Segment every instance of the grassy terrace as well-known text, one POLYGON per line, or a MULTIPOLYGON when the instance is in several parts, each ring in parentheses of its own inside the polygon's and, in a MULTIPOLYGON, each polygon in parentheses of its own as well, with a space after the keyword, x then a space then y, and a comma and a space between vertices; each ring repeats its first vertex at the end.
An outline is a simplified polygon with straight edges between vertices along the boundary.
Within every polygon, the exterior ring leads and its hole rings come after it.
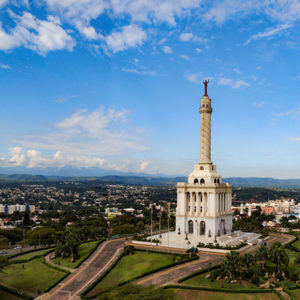
POLYGON ((78 248, 79 259, 74 262, 71 262, 70 257, 65 258, 61 257, 58 257, 52 260, 52 262, 58 265, 59 265, 70 268, 75 268, 79 266, 96 248, 99 242, 100 241, 91 241, 93 242, 89 242, 81 244, 78 248))
POLYGON ((102 279, 88 294, 88 296, 94 295, 102 291, 113 287, 121 283, 134 278, 146 272, 152 271, 159 268, 170 265, 174 263, 174 257, 175 256, 161 253, 154 253, 141 251, 137 251, 132 255, 124 256, 113 269, 109 272, 107 276, 102 279))
POLYGON ((38 258, 25 263, 24 264, 20 263, 12 264, 4 268, 2 272, 0 272, 0 282, 10 286, 18 290, 24 291, 25 293, 37 295, 38 290, 42 291, 46 289, 53 284, 66 275, 66 273, 52 268, 45 265, 40 258, 38 258))
POLYGON ((45 254, 51 250, 52 249, 46 249, 42 250, 39 250, 32 252, 26 254, 20 255, 17 256, 12 258, 11 261, 25 260, 29 260, 37 256, 42 256, 47 255, 45 254))
POLYGON ((293 246, 299 250, 300 252, 300 240, 295 241, 293 244, 292 242, 292 246, 293 246))
POLYGON ((257 289, 257 286, 249 282, 244 282, 241 284, 233 284, 222 279, 223 280, 217 280, 211 281, 210 279, 206 279, 205 276, 211 272, 201 274, 193 277, 183 282, 182 283, 182 284, 192 286, 197 286, 215 288, 237 289, 249 289, 254 288, 252 289, 257 289))
POLYGON ((277 295, 272 293, 268 293, 242 294, 233 294, 218 292, 203 291, 191 290, 177 289, 173 289, 175 293, 176 297, 176 300, 204 300, 202 299, 209 300, 242 300, 240 299, 247 300, 277 300, 279 299, 277 295))

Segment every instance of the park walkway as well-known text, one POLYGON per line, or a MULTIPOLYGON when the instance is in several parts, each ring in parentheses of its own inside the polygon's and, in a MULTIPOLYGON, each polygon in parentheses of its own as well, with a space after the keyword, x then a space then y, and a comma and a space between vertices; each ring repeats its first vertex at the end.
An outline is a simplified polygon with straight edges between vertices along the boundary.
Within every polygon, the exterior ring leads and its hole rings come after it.
POLYGON ((125 245, 125 238, 120 239, 110 240, 102 243, 98 247, 88 260, 83 263, 79 268, 74 271, 59 284, 53 289, 48 293, 40 296, 35 299, 42 300, 55 300, 76 299, 80 299, 80 294, 94 281, 105 271, 118 256, 125 245))

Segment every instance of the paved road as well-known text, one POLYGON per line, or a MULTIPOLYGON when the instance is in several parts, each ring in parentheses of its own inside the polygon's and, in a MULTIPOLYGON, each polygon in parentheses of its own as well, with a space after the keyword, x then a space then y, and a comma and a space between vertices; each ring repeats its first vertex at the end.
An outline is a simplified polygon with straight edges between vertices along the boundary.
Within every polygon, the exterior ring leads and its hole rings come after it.
POLYGON ((161 286, 169 284, 175 284, 181 278, 187 275, 200 269, 210 267, 208 266, 216 265, 221 263, 225 257, 224 255, 211 254, 205 253, 200 253, 199 256, 200 256, 199 260, 179 265, 145 277, 137 281, 137 284, 142 285, 156 285, 161 286))
POLYGON ((38 299, 49 300, 79 299, 80 299, 79 295, 95 280, 103 273, 116 258, 121 251, 125 244, 125 238, 115 240, 107 241, 101 244, 92 256, 76 271, 71 274, 65 279, 55 288, 47 294, 38 297, 38 299))

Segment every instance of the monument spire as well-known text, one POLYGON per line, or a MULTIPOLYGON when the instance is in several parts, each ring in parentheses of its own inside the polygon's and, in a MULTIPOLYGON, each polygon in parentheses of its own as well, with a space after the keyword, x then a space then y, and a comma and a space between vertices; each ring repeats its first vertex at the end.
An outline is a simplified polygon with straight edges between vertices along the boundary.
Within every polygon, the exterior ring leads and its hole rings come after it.
POLYGON ((201 100, 201 105, 199 111, 201 115, 201 124, 200 145, 200 163, 211 163, 211 116, 212 110, 211 105, 211 101, 208 95, 207 94, 207 86, 209 82, 209 80, 205 80, 203 81, 204 87, 204 95, 201 100))

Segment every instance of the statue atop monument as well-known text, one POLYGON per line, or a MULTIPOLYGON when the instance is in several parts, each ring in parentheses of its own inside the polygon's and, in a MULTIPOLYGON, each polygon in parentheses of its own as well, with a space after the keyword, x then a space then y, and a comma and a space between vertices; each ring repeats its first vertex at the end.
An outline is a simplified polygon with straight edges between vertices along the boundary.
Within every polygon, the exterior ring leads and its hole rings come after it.
POLYGON ((205 92, 204 96, 208 96, 207 93, 207 86, 209 82, 209 80, 204 80, 203 83, 205 88, 205 92))

